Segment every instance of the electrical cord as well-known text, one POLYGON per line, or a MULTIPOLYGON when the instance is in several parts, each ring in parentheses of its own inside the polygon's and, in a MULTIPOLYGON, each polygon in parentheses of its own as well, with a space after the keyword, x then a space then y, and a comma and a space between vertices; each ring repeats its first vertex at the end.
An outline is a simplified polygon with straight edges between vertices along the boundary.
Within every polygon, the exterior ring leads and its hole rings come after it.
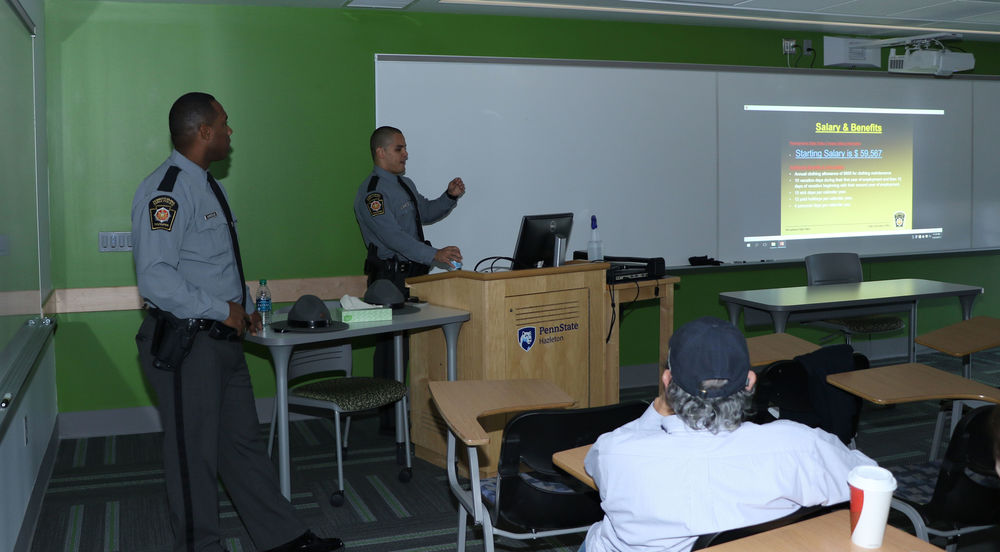
MULTIPOLYGON (((641 290, 638 281, 633 281, 635 288, 635 295, 633 299, 627 302, 630 307, 634 306, 639 297, 641 290)), ((625 301, 622 301, 622 314, 621 318, 620 323, 624 322, 626 315, 634 309, 625 309, 625 301)))
POLYGON ((612 284, 607 284, 608 290, 609 295, 611 300, 610 302, 611 308, 611 322, 608 329, 608 333, 606 337, 606 344, 610 342, 610 338, 613 332, 616 323, 617 315, 617 308, 615 300, 615 292, 614 288, 612 284))
POLYGON ((489 256, 491 257, 486 257, 477 262, 473 270, 474 272, 478 272, 481 266, 488 261, 492 261, 490 264, 488 272, 497 272, 496 268, 495 263, 500 260, 505 260, 513 262, 513 260, 511 257, 499 256, 489 256))
MULTIPOLYGON (((609 294, 611 301, 611 320, 605 342, 608 344, 617 320, 618 322, 619 323, 623 322, 628 311, 623 307, 622 316, 620 322, 617 319, 618 307, 615 298, 615 290, 613 284, 607 284, 609 294)), ((633 281, 635 288, 635 297, 627 302, 633 306, 638 299, 641 291, 638 281, 633 281)))

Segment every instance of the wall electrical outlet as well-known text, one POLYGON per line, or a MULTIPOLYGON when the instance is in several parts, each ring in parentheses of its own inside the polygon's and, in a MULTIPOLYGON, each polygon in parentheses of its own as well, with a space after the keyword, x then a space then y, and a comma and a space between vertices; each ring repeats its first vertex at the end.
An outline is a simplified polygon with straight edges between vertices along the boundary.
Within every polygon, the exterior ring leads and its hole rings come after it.
POLYGON ((786 54, 791 54, 795 53, 796 41, 795 39, 782 39, 782 53, 788 55, 786 54))
POLYGON ((115 252, 119 251, 126 252, 132 250, 132 239, 131 232, 99 232, 99 252, 115 252))

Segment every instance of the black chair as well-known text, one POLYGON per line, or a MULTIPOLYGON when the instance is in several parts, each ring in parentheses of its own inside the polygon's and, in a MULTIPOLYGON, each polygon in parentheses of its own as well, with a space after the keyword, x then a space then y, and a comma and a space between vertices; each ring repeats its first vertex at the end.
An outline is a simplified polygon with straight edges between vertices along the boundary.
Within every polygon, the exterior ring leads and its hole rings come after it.
POLYGON ((794 523, 806 520, 848 507, 848 501, 828 506, 814 506, 802 507, 790 514, 777 519, 750 526, 712 533, 700 535, 695 542, 691 550, 700 550, 711 546, 723 544, 731 541, 772 530, 794 523))
POLYGON ((897 488, 892 501, 892 509, 903 513, 913 525, 917 536, 930 543, 930 535, 946 538, 946 551, 953 552, 957 549, 959 536, 991 528, 1000 523, 1000 481, 995 470, 994 443, 990 425, 990 417, 998 405, 987 405, 975 409, 964 415, 956 427, 940 465, 932 462, 914 465, 889 467, 897 480, 897 488), (919 496, 920 487, 933 485, 929 500, 919 496))
MULTIPOLYGON (((822 253, 805 256, 805 263, 808 286, 863 282, 862 268, 859 256, 855 253, 822 253)), ((874 315, 831 319, 809 322, 808 325, 819 327, 843 334, 846 344, 851 345, 853 334, 872 334, 898 331, 905 326, 901 317, 874 315)), ((838 335, 834 333, 830 337, 838 335)))
POLYGON ((850 444, 857 432, 862 402, 860 398, 826 383, 826 375, 870 367, 868 359, 848 345, 834 345, 825 347, 811 353, 773 363, 760 372, 754 397, 754 413, 749 420, 758 423, 766 423, 779 419, 786 419, 823 429, 837 436, 846 444, 850 444))
MULTIPOLYGON (((498 534, 509 538, 523 540, 585 531, 603 517, 599 493, 552 465, 552 455, 557 452, 593 443, 601 435, 640 417, 649 405, 636 401, 607 406, 566 410, 547 410, 524 412, 511 419, 504 428, 496 478, 482 481, 480 497, 488 513, 482 521, 485 551, 493 552, 493 535, 498 534)), ((464 552, 467 518, 473 513, 460 506, 459 511, 458 552, 464 552)))

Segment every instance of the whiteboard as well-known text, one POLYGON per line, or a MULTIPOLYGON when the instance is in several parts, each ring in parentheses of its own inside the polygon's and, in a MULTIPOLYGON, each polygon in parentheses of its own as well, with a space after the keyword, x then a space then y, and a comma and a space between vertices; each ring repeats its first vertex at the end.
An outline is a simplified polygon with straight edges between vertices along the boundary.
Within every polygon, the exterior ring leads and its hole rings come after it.
POLYGON ((379 54, 375 56, 376 126, 389 125, 403 130, 410 155, 406 171, 426 197, 437 197, 455 175, 463 177, 468 191, 448 218, 427 227, 425 233, 435 246, 458 245, 469 268, 484 257, 512 255, 522 215, 572 211, 576 218, 568 249, 586 250, 591 214, 597 215, 606 255, 664 257, 668 266, 687 265, 689 256, 706 255, 730 262, 795 259, 821 251, 855 251, 868 256, 1000 248, 1000 187, 995 176, 1000 170, 1000 83, 995 79, 942 79, 888 73, 736 68, 647 63, 379 54), (906 222, 945 229, 930 235, 897 234, 800 240, 761 249, 746 250, 748 236, 768 235, 762 230, 787 212, 778 205, 782 170, 776 145, 791 143, 780 118, 746 111, 748 104, 906 108, 936 112, 941 116, 878 115, 880 124, 909 128, 910 142, 898 148, 908 156, 902 172, 911 172, 912 201, 906 222))
POLYGON ((425 236, 436 246, 459 245, 469 270, 482 257, 512 256, 522 215, 573 211, 575 219, 568 250, 587 250, 590 215, 597 215, 606 255, 662 256, 674 264, 686 264, 687 256, 713 254, 716 249, 716 167, 715 74, 697 71, 664 71, 650 66, 619 64, 599 66, 558 62, 393 56, 379 55, 376 64, 376 126, 389 125, 404 131, 409 155, 406 174, 414 180, 423 196, 437 197, 453 177, 462 177, 468 191, 446 219, 425 227, 425 236))

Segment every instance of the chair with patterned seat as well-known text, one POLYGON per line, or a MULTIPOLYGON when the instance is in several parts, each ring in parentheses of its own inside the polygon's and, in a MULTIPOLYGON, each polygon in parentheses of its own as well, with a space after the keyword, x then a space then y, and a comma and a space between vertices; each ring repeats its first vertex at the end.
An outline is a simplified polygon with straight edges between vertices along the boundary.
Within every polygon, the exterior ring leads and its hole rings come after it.
MULTIPOLYGON (((412 476, 412 465, 409 451, 410 445, 407 415, 407 389, 405 385, 393 379, 352 376, 351 344, 296 349, 291 356, 288 367, 289 394, 288 399, 289 409, 312 415, 333 412, 336 443, 338 490, 332 494, 330 501, 333 506, 341 506, 344 502, 343 455, 347 452, 350 424, 350 414, 371 410, 402 401, 405 444, 404 450, 405 466, 399 473, 399 480, 406 483, 412 476), (341 433, 341 414, 346 415, 342 440, 341 433)), ((269 451, 274 438, 274 424, 272 423, 269 438, 269 451)))
MULTIPOLYGON (((862 267, 859 256, 855 253, 820 253, 804 257, 808 286, 814 286, 863 282, 862 267)), ((837 318, 810 322, 806 324, 837 332, 844 337, 846 343, 850 345, 854 334, 869 334, 894 332, 901 330, 904 326, 903 320, 897 316, 870 315, 864 316, 837 318)), ((825 341, 835 337, 838 333, 834 333, 823 340, 825 341)))

